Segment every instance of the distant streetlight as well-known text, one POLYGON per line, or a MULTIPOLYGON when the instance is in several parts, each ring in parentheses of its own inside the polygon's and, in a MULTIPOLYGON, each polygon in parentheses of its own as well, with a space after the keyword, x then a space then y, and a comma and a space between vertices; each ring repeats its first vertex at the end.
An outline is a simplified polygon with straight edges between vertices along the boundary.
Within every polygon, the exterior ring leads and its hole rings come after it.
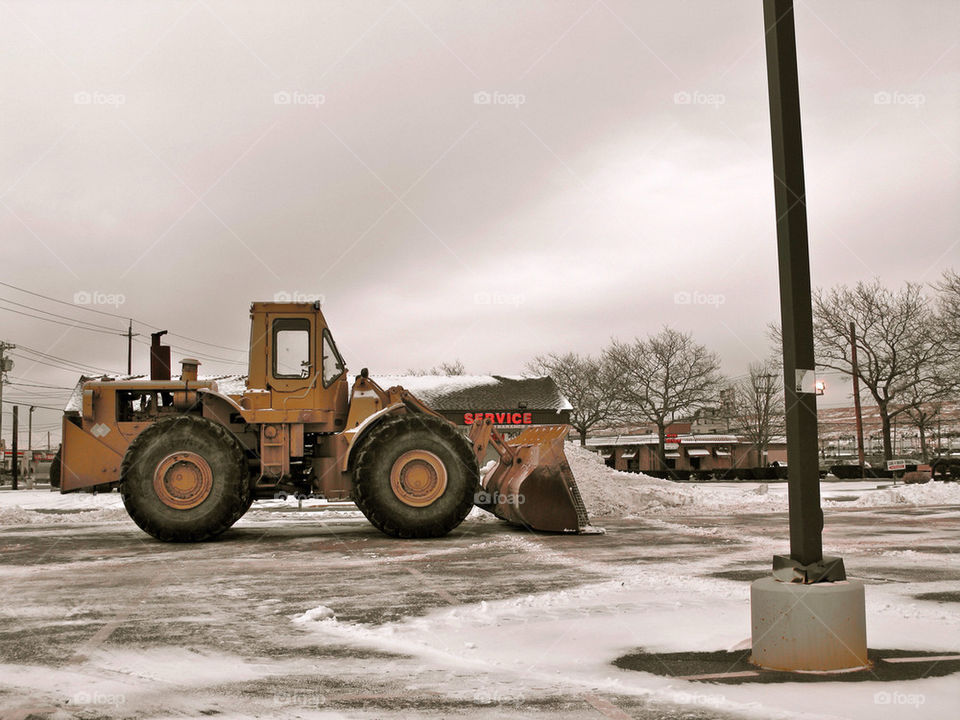
POLYGON ((822 380, 817 380, 815 383, 815 389, 816 395, 823 395, 825 391, 825 382, 822 380))

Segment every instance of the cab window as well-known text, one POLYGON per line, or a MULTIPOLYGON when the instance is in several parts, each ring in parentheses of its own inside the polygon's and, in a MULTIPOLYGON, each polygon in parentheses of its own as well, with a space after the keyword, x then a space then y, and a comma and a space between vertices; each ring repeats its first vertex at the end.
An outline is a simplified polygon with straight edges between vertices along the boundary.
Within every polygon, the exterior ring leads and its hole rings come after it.
POLYGON ((327 387, 345 371, 345 365, 342 358, 337 349, 329 329, 324 329, 322 345, 322 372, 323 386, 327 387))
POLYGON ((305 318, 281 318, 273 321, 273 377, 278 378, 306 378, 310 376, 310 321, 305 318))

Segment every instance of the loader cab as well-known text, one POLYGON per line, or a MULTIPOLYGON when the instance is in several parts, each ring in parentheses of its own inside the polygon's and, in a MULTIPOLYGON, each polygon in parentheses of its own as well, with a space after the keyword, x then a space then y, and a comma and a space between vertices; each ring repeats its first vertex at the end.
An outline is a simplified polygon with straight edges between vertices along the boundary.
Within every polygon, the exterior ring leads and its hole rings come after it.
POLYGON ((251 307, 251 336, 247 389, 241 402, 242 407, 268 413, 259 419, 269 422, 298 422, 324 426, 311 429, 323 432, 331 432, 343 429, 346 417, 347 401, 347 387, 346 366, 323 316, 319 303, 254 302, 251 307))

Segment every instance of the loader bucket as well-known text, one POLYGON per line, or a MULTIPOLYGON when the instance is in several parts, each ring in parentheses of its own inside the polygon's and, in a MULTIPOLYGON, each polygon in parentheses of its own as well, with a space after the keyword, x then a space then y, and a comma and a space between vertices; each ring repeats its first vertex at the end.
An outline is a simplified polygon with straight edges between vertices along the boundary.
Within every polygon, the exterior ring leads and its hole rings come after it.
POLYGON ((514 438, 502 441, 507 447, 500 459, 481 480, 484 491, 476 504, 506 521, 538 531, 580 533, 599 532, 589 525, 588 516, 563 448, 569 425, 556 425, 527 429, 514 438))

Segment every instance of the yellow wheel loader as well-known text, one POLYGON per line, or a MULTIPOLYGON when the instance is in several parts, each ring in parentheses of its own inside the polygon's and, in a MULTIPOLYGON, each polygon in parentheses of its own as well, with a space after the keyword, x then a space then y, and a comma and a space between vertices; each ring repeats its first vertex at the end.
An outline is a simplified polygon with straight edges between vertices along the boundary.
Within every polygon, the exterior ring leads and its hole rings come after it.
POLYGON ((141 529, 160 540, 193 542, 209 539, 231 527, 256 500, 290 494, 312 494, 332 500, 351 499, 376 528, 391 536, 405 538, 439 537, 459 526, 475 504, 506 520, 538 531, 589 532, 587 515, 562 448, 568 426, 532 428, 507 441, 489 421, 473 424, 469 437, 402 387, 381 388, 363 369, 349 389, 345 366, 318 303, 253 302, 246 388, 237 392, 220 392, 215 381, 198 380, 198 361, 183 358, 180 379, 171 379, 169 351, 154 334, 150 380, 99 380, 84 382, 77 403, 65 411, 59 469, 60 492, 119 486, 127 512, 141 529), (482 479, 478 468, 491 448, 500 458, 482 479))

